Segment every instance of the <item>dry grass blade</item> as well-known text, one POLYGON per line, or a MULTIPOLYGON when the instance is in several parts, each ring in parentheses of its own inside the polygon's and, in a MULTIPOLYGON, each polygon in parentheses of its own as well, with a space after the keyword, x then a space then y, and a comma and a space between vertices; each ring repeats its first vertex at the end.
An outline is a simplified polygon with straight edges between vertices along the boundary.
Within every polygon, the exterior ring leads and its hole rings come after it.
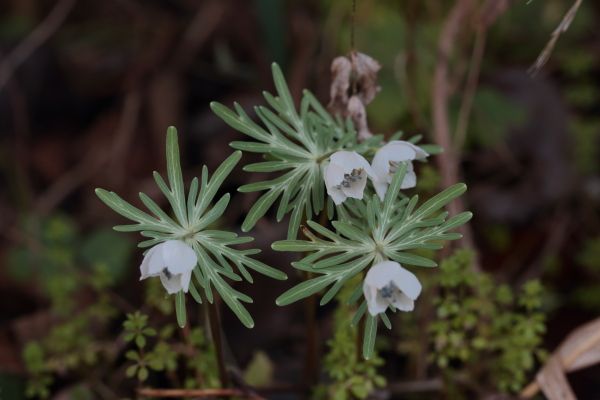
POLYGON ((532 66, 528 69, 528 73, 533 76, 537 75, 537 74, 549 59, 556 44, 561 34, 567 31, 577 12, 583 0, 576 0, 569 10, 564 16, 560 23, 552 33, 550 39, 532 66))
POLYGON ((536 377, 536 380, 529 385, 521 392, 521 396, 525 398, 532 398, 541 389, 549 400, 559 400, 576 399, 564 375, 565 373, 570 372, 596 364, 600 362, 600 317, 574 330, 562 343, 559 347, 552 355, 548 362, 536 377))

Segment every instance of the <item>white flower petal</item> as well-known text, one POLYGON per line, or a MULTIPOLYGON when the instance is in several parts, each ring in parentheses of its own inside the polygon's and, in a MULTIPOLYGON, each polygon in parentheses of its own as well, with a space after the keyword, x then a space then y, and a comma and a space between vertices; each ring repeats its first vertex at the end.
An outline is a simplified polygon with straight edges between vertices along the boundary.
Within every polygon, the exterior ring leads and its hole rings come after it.
POLYGON ((156 250, 156 246, 154 246, 147 251, 140 266, 140 280, 142 280, 152 276, 156 276, 159 274, 157 273, 151 274, 150 271, 150 260, 154 257, 155 257, 156 250))
POLYGON ((402 267, 398 263, 394 263, 397 267, 390 270, 390 278, 396 287, 412 300, 415 300, 419 295, 421 293, 422 287, 417 277, 413 273, 402 267))
POLYGON ((181 275, 179 274, 175 275, 171 275, 168 279, 165 274, 161 274, 160 277, 161 282, 166 291, 170 294, 174 294, 182 290, 181 275))
POLYGON ((381 201, 383 201, 389 185, 386 181, 373 180, 373 185, 377 194, 379 197, 381 201))
POLYGON ((397 291, 395 298, 394 296, 394 300, 392 303, 394 307, 401 311, 406 311, 406 312, 415 310, 414 309, 414 300, 410 298, 404 293, 400 292, 402 291, 397 291))
POLYGON ((391 141, 379 149, 373 158, 372 167, 379 183, 379 188, 375 187, 380 199, 383 199, 387 190, 383 183, 392 183, 393 175, 390 171, 390 162, 394 163, 409 162, 407 168, 407 173, 401 185, 401 189, 406 189, 416 186, 416 176, 414 173, 414 167, 410 161, 417 159, 418 161, 425 158, 429 155, 419 147, 409 142, 403 141, 391 141))
MULTIPOLYGON (((403 180, 401 185, 401 189, 406 189, 411 188, 416 186, 416 175, 414 171, 407 171, 407 172, 403 180)), ((408 165, 412 165, 412 163, 408 165)))
POLYGON ((181 273, 193 270, 197 263, 197 257, 195 252, 192 247, 188 245, 184 242, 179 240, 170 240, 163 243, 162 250, 162 255, 165 265, 171 274, 181 274, 181 273))
POLYGON ((182 290, 186 293, 189 291, 189 287, 191 279, 192 271, 189 271, 182 273, 180 276, 182 290))
POLYGON ((336 205, 341 204, 347 197, 338 187, 344 179, 344 170, 339 165, 329 163, 324 170, 324 178, 328 195, 332 197, 332 199, 336 205))
POLYGON ((164 242, 154 246, 152 249, 150 249, 147 254, 148 258, 147 276, 151 277, 152 276, 158 276, 161 272, 166 266, 163 258, 162 251, 163 253, 164 242))
POLYGON ((365 284, 372 286, 378 289, 381 289, 387 285, 392 281, 394 276, 394 272, 397 268, 401 268, 399 264, 395 262, 391 261, 382 261, 372 266, 368 271, 365 278, 365 284))
POLYGON ((363 292, 366 300, 369 313, 373 316, 383 312, 387 309, 388 305, 380 295, 378 289, 374 287, 367 284, 365 279, 365 281, 363 284, 363 292))
POLYGON ((344 173, 349 173, 356 169, 364 169, 368 176, 374 177, 374 173, 370 165, 366 159, 355 151, 339 151, 334 153, 330 157, 330 163, 340 166, 343 170, 344 173))
POLYGON ((412 148, 415 153, 415 155, 414 159, 418 160, 422 160, 428 157, 429 155, 428 153, 418 146, 417 146, 412 143, 406 141, 394 140, 395 141, 391 141, 387 144, 403 145, 412 148))
POLYGON ((353 151, 340 151, 333 153, 330 157, 330 163, 340 166, 344 168, 344 172, 349 172, 355 168, 360 167, 361 163, 360 159, 363 158, 359 154, 353 151))

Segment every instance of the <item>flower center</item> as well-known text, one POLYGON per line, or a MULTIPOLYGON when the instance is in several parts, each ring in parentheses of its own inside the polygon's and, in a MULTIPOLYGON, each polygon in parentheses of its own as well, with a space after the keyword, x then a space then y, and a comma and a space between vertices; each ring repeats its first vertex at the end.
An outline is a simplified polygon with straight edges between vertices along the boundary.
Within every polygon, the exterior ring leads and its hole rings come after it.
POLYGON ((162 272, 168 280, 170 280, 172 276, 172 275, 166 266, 162 271, 162 272))
POLYGON ((363 174, 364 170, 361 168, 357 168, 359 169, 354 169, 348 174, 344 174, 344 178, 340 184, 336 186, 337 189, 341 189, 342 187, 347 188, 351 187, 353 183, 359 181, 363 178, 363 174))
POLYGON ((395 283, 391 282, 389 284, 380 289, 380 291, 381 297, 391 303, 395 300, 396 291, 399 290, 394 284, 395 283))

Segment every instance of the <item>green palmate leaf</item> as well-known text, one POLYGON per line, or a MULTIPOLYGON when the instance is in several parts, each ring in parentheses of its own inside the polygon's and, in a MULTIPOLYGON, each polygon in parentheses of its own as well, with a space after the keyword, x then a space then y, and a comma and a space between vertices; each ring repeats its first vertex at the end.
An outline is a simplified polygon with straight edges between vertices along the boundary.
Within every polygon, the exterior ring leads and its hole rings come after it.
MULTIPOLYGON (((243 151, 261 153, 268 159, 263 162, 249 164, 243 169, 253 172, 265 172, 280 173, 275 178, 242 186, 239 190, 243 192, 265 191, 250 209, 242 225, 242 231, 248 231, 272 208, 277 207, 276 218, 280 222, 286 214, 290 214, 288 233, 288 239, 295 239, 302 219, 309 219, 322 211, 325 205, 325 189, 322 170, 330 155, 337 151, 357 147, 356 136, 353 128, 333 119, 311 93, 305 90, 298 113, 282 73, 277 65, 273 64, 272 70, 277 96, 264 92, 264 97, 270 107, 259 106, 254 109, 260 125, 253 121, 242 108, 235 102, 234 111, 216 102, 211 103, 212 110, 231 127, 250 137, 253 141, 233 141, 230 146, 243 151)), ((382 142, 380 137, 375 140, 382 142)))
MULTIPOLYGON (((169 128, 167 135, 167 170, 168 184, 156 171, 154 175, 155 181, 167 199, 173 211, 174 218, 160 208, 156 202, 141 192, 140 200, 148 208, 152 215, 138 209, 121 198, 117 194, 101 189, 96 190, 98 197, 112 209, 134 222, 134 224, 114 227, 120 231, 140 231, 141 235, 149 239, 141 242, 138 246, 145 247, 153 246, 167 240, 181 240, 193 248, 199 261, 193 272, 194 281, 190 282, 189 292, 196 302, 202 303, 201 291, 209 302, 214 302, 213 288, 246 327, 252 327, 254 323, 249 313, 242 304, 252 302, 251 298, 231 287, 227 280, 238 281, 244 279, 252 283, 251 270, 273 278, 282 280, 287 278, 285 274, 251 257, 261 251, 254 249, 236 249, 234 246, 252 241, 252 237, 240 237, 232 232, 209 230, 210 226, 222 216, 229 204, 230 194, 224 194, 213 206, 212 204, 223 182, 240 160, 242 152, 236 151, 221 164, 210 178, 206 165, 202 169, 201 179, 193 178, 186 196, 180 162, 176 128, 169 128)), ((181 291, 175 295, 175 306, 178 324, 183 327, 186 323, 185 294, 181 291)))

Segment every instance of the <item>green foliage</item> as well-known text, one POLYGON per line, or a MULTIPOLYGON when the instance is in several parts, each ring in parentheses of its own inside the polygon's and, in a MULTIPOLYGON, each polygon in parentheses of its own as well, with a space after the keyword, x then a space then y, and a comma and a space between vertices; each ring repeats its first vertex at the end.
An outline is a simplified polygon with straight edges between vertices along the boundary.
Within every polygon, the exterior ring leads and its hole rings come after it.
POLYGON ((203 329, 199 328, 193 328, 186 340, 186 344, 193 350, 192 353, 187 355, 185 365, 188 372, 188 376, 185 380, 185 387, 190 389, 203 387, 208 388, 213 388, 220 387, 220 381, 218 375, 218 367, 216 357, 215 349, 211 341, 207 339, 203 329))
POLYGON ((32 397, 47 398, 50 394, 50 390, 49 388, 53 381, 52 376, 49 371, 45 361, 45 356, 43 347, 37 342, 30 342, 23 348, 23 359, 26 368, 30 376, 27 384, 26 393, 26 397, 32 397))
POLYGON ((106 325, 117 314, 108 294, 113 283, 112 278, 106 268, 100 265, 87 274, 73 271, 71 275, 54 276, 46 283, 51 301, 50 309, 57 321, 41 340, 28 342, 24 348, 23 357, 29 377, 26 393, 28 397, 47 398, 50 394, 49 387, 52 383, 54 374, 77 371, 81 368, 95 365, 111 351, 101 341, 101 332, 95 332, 89 328, 94 325, 98 329, 106 325), (94 297, 94 301, 84 306, 77 304, 76 300, 83 292, 94 297))
MULTIPOLYGON (((308 240, 286 240, 273 243, 273 249, 279 251, 307 252, 306 256, 299 261, 292 264, 294 268, 314 274, 316 277, 303 282, 283 293, 277 300, 278 305, 283 306, 312 295, 331 285, 321 300, 321 305, 328 303, 348 281, 362 272, 367 266, 385 259, 420 267, 434 267, 438 265, 432 260, 410 252, 419 249, 440 249, 444 240, 454 240, 460 238, 460 234, 447 232, 469 221, 472 215, 469 211, 447 219, 448 213, 438 211, 451 201, 466 191, 465 184, 457 184, 432 197, 417 208, 418 196, 399 200, 400 186, 406 172, 405 164, 396 173, 382 203, 376 195, 363 202, 353 201, 349 207, 338 207, 340 220, 331 222, 337 233, 313 221, 307 221, 308 228, 304 229, 304 233, 308 240)), ((390 327, 389 318, 383 313, 375 317, 367 315, 363 352, 366 359, 372 354, 377 328, 377 319, 380 318, 390 327)), ((365 313, 367 301, 363 299, 352 323, 358 323, 365 313)), ((353 285, 352 303, 357 301, 361 293, 361 282, 353 285)))
POLYGON ((138 311, 132 314, 127 314, 127 318, 123 324, 125 341, 130 342, 135 341, 136 346, 139 348, 144 348, 146 344, 146 336, 156 336, 156 330, 147 326, 148 316, 144 315, 138 311))
MULTIPOLYGON (((316 397, 320 399, 345 400, 356 399, 365 399, 374 389, 384 387, 386 382, 384 377, 377 373, 377 368, 385 362, 375 353, 367 360, 359 357, 356 350, 357 332, 357 327, 350 324, 353 317, 353 311, 346 306, 352 295, 351 287, 344 287, 337 296, 339 303, 334 315, 333 337, 327 343, 329 350, 325 357, 323 366, 331 382, 317 388, 316 397)), ((353 282, 359 285, 360 281, 354 278, 353 282)))
POLYGON ((487 382, 504 392, 518 392, 527 381, 527 373, 531 371, 543 355, 541 348, 542 336, 545 331, 545 314, 541 311, 543 290, 539 281, 528 281, 517 295, 508 285, 497 285, 488 274, 474 271, 470 268, 474 254, 463 249, 441 263, 439 276, 440 295, 434 300, 437 310, 437 317, 430 327, 434 351, 432 356, 437 365, 449 375, 449 384, 452 384, 453 376, 464 370, 468 371, 470 379, 487 382))
POLYGON ((133 344, 135 348, 127 351, 124 356, 128 361, 126 372, 127 378, 134 378, 140 382, 148 381, 151 372, 158 373, 163 373, 171 376, 180 371, 184 379, 186 388, 219 387, 214 349, 211 343, 207 341, 201 328, 195 328, 181 338, 172 337, 176 329, 174 324, 167 324, 158 331, 149 324, 149 316, 137 311, 128 315, 123 324, 123 339, 127 342, 133 344))
MULTIPOLYGON (((124 266, 131 255, 132 245, 129 240, 118 237, 113 233, 108 234, 104 231, 94 232, 87 235, 81 234, 71 217, 59 214, 52 214, 47 217, 41 218, 31 216, 22 221, 21 228, 31 241, 11 249, 8 258, 8 269, 10 276, 18 281, 22 281, 36 277, 43 290, 55 300, 62 295, 68 304, 71 292, 77 285, 76 274, 81 273, 81 269, 92 270, 102 267, 108 268, 110 279, 116 281, 121 281, 124 276, 122 272, 124 266), (104 248, 102 252, 98 248, 99 241, 104 248), (112 251, 105 251, 108 247, 112 251)), ((66 313, 70 312, 65 308, 66 313)))
POLYGON ((362 150, 376 145, 382 141, 382 136, 376 136, 360 144, 356 143, 356 133, 349 120, 345 123, 332 117, 309 91, 304 90, 299 112, 297 111, 283 75, 277 64, 272 64, 272 70, 277 96, 264 92, 265 99, 271 108, 259 105, 254 110, 264 127, 254 122, 239 104, 234 103, 234 111, 217 102, 210 103, 212 110, 230 126, 255 140, 231 142, 231 147, 248 152, 262 153, 265 161, 244 166, 244 170, 251 172, 277 172, 281 174, 272 180, 247 184, 238 189, 242 192, 266 191, 255 203, 248 213, 242 225, 242 231, 249 231, 256 223, 280 199, 276 214, 277 221, 281 221, 286 214, 291 213, 288 230, 288 239, 294 239, 303 219, 310 219, 321 212, 325 205, 325 186, 323 176, 323 165, 334 152, 345 149, 362 150))
MULTIPOLYGON (((168 240, 182 240, 193 248, 199 260, 198 264, 194 269, 194 276, 197 283, 203 290, 205 298, 213 303, 213 286, 224 301, 246 327, 251 328, 254 324, 253 320, 243 303, 252 303, 252 298, 234 289, 225 279, 253 282, 248 268, 275 279, 287 279, 284 273, 250 257, 261 251, 256 249, 239 250, 230 246, 251 242, 253 237, 238 237, 236 233, 208 229, 224 213, 229 202, 229 194, 223 195, 212 207, 210 206, 224 180, 237 164, 241 156, 241 152, 235 152, 225 160, 209 180, 207 167, 203 166, 201 179, 193 178, 186 197, 180 162, 177 134, 175 127, 170 127, 167 132, 167 141, 166 150, 168 185, 158 172, 154 172, 154 179, 173 210, 173 218, 164 211, 151 199, 142 192, 138 195, 151 214, 142 211, 124 200, 115 193, 96 188, 96 193, 103 202, 119 214, 135 222, 134 224, 116 226, 114 230, 126 232, 140 231, 141 235, 150 239, 141 242, 138 247, 149 247, 168 240), (237 272, 233 271, 232 263, 237 268, 237 272)), ((184 292, 175 295, 175 308, 179 325, 184 326, 186 322, 184 292)), ((192 296, 198 303, 203 301, 192 279, 189 290, 192 296)))

